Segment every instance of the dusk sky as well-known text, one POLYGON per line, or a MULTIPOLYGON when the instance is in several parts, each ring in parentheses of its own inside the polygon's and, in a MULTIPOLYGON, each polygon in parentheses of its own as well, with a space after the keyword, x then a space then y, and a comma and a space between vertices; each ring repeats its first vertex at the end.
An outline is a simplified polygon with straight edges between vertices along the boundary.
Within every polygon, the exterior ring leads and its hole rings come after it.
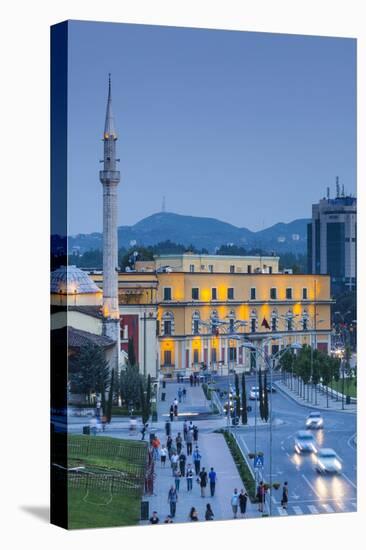
POLYGON ((102 143, 109 71, 112 75, 113 108, 118 135, 117 149, 120 160, 121 182, 119 186, 118 225, 130 225, 162 209, 162 199, 166 196, 166 211, 215 218, 253 230, 261 229, 279 221, 288 222, 298 218, 311 217, 311 205, 325 195, 328 185, 335 194, 335 178, 337 174, 347 193, 356 193, 356 40, 347 39, 105 23, 71 22, 69 28, 69 230, 70 234, 102 231, 102 186, 99 180, 103 150, 102 143))

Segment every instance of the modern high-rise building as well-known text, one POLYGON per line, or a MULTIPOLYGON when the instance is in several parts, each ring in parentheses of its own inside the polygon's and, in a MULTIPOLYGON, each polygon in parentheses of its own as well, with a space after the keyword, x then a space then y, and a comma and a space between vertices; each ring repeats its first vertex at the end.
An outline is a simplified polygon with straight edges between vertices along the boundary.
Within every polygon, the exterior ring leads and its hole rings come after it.
POLYGON ((308 273, 317 274, 330 274, 332 291, 335 294, 342 290, 351 290, 356 288, 356 247, 357 223, 357 200, 355 196, 345 195, 344 190, 340 192, 338 180, 336 198, 330 198, 328 189, 328 197, 320 200, 318 204, 312 204, 312 221, 308 225, 307 243, 308 251, 308 273))

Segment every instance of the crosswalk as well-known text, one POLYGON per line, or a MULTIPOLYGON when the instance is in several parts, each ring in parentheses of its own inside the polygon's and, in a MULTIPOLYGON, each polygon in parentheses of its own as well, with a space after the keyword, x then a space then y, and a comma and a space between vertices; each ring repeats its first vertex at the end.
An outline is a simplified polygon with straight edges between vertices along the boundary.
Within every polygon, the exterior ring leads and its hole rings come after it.
POLYGON ((357 510, 357 504, 355 501, 351 501, 348 505, 340 501, 331 504, 325 503, 316 505, 312 504, 292 505, 289 504, 287 509, 282 508, 282 506, 277 506, 276 509, 278 516, 299 515, 306 515, 310 514, 315 515, 323 513, 336 513, 348 511, 349 512, 357 510))

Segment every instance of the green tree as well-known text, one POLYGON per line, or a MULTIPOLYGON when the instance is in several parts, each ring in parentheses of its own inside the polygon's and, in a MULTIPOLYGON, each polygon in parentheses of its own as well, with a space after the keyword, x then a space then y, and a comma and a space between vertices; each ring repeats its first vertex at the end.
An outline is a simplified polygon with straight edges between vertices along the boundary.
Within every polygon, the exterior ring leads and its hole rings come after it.
POLYGON ((239 377, 237 373, 235 373, 235 414, 236 418, 240 419, 240 394, 239 381, 239 377))
POLYGON ((109 391, 107 405, 106 412, 107 422, 110 423, 112 418, 113 397, 114 391, 114 369, 112 369, 109 387, 109 391))
POLYGON ((105 402, 105 392, 108 387, 110 374, 108 361, 105 359, 104 348, 90 343, 81 347, 78 355, 74 358, 70 367, 70 372, 71 392, 78 393, 85 395, 89 406, 91 403, 91 398, 92 394, 101 394, 102 404, 105 402))
POLYGON ((247 412, 247 404, 246 389, 245 374, 243 371, 242 376, 242 386, 241 397, 242 405, 241 420, 243 425, 246 425, 248 421, 247 412))
POLYGON ((134 341, 132 337, 131 336, 128 340, 128 360, 129 364, 134 366, 137 364, 136 361, 135 350, 134 345, 134 341))
POLYGON ((268 395, 267 376, 267 372, 265 372, 264 375, 264 379, 263 398, 263 418, 267 423, 269 416, 269 410, 268 395))
POLYGON ((120 385, 119 389, 122 402, 127 405, 127 406, 131 404, 136 410, 140 405, 140 383, 143 377, 140 375, 138 367, 134 365, 127 364, 125 369, 121 371, 120 376, 120 385))
POLYGON ((263 421, 264 417, 264 401, 263 396, 264 398, 263 392, 262 373, 261 369, 259 369, 258 375, 258 379, 259 399, 259 407, 260 417, 263 421))

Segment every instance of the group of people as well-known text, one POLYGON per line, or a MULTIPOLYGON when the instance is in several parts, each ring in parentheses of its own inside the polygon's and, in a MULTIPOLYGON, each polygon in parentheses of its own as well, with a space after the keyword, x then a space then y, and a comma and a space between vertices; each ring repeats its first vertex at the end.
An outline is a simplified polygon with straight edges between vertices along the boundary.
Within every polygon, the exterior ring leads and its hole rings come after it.
MULTIPOLYGON (((205 513, 205 520, 210 521, 214 519, 214 514, 211 505, 207 502, 205 513)), ((192 507, 187 518, 191 521, 199 521, 198 513, 195 507, 192 507)), ((150 518, 150 524, 155 525, 160 522, 158 515, 155 510, 150 518)), ((173 518, 170 513, 163 522, 167 524, 169 523, 173 523, 173 518)))
MULTIPOLYGON (((265 500, 266 496, 267 488, 263 481, 260 481, 257 487, 256 497, 258 504, 258 511, 263 513, 264 511, 265 500)), ((288 493, 289 495, 288 487, 288 483, 289 482, 285 481, 282 488, 282 492, 281 505, 283 509, 287 509, 288 503, 288 493)))

